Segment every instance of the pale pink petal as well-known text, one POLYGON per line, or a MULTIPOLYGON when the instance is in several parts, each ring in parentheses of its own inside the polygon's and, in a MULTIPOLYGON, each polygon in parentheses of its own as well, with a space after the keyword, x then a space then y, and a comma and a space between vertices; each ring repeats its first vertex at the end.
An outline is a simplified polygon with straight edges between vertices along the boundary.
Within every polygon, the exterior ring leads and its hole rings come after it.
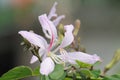
POLYGON ((47 47, 47 43, 45 39, 43 37, 32 32, 24 31, 19 31, 19 34, 28 41, 32 44, 41 48, 46 48, 47 47))
POLYGON ((67 25, 63 27, 65 28, 65 31, 66 29, 65 35, 61 43, 60 48, 63 48, 69 45, 73 42, 74 38, 73 33, 72 32, 74 28, 73 25, 67 25))
POLYGON ((48 44, 46 40, 44 40, 46 39, 41 36, 37 34, 36 33, 36 37, 37 37, 41 40, 42 40, 45 48, 44 49, 48 47, 48 44))
POLYGON ((47 53, 47 49, 44 49, 40 48, 38 52, 40 57, 41 57, 41 58, 43 61, 46 57, 47 53))
POLYGON ((56 5, 59 3, 55 2, 49 13, 48 17, 49 21, 52 17, 57 17, 56 10, 56 5))
POLYGON ((42 75, 46 75, 46 76, 50 74, 54 69, 55 65, 53 61, 50 57, 47 57, 45 60, 44 59, 40 65, 40 72, 42 75))
POLYGON ((57 37, 57 31, 55 26, 52 21, 49 20, 46 14, 42 14, 44 15, 39 16, 39 20, 41 24, 42 28, 42 29, 44 33, 47 38, 52 39, 53 36, 55 40, 57 37))
POLYGON ((88 54, 81 52, 68 52, 70 53, 63 55, 65 56, 60 56, 63 57, 64 61, 68 62, 72 64, 76 64, 76 60, 78 60, 85 63, 92 64, 96 63, 97 61, 101 61, 100 57, 95 54, 93 55, 88 54))
POLYGON ((61 20, 65 18, 65 15, 60 15, 62 16, 58 16, 55 20, 53 20, 54 25, 57 26, 59 25, 57 24, 59 24, 61 20))
POLYGON ((36 62, 37 60, 38 62, 38 58, 37 57, 33 55, 30 62, 32 64, 36 62))

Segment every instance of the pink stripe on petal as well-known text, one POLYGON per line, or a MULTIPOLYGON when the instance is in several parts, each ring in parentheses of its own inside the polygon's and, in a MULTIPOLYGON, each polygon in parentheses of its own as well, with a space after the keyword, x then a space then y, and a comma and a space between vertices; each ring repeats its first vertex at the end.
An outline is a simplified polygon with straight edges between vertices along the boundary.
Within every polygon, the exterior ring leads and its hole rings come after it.
POLYGON ((53 35, 56 39, 57 37, 57 31, 55 25, 52 23, 54 22, 52 22, 48 19, 46 14, 42 14, 44 15, 39 16, 39 20, 41 24, 44 34, 45 32, 46 37, 51 39, 53 35))
POLYGON ((44 15, 39 16, 39 20, 42 26, 43 32, 45 33, 46 37, 49 36, 48 38, 50 38, 50 44, 48 48, 48 51, 50 51, 51 47, 52 49, 53 43, 57 37, 57 32, 56 28, 52 22, 47 18, 46 14, 42 14, 44 15))
POLYGON ((54 36, 52 36, 52 40, 51 38, 50 43, 48 49, 48 53, 50 51, 53 45, 54 40, 54 36))

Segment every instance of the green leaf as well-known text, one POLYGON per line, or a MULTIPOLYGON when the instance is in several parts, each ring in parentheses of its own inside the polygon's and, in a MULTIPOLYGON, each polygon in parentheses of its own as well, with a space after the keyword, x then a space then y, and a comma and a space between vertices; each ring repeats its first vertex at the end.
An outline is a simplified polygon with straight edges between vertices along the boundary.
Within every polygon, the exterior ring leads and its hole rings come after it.
POLYGON ((101 71, 99 70, 92 70, 91 72, 95 78, 98 78, 100 75, 101 71))
POLYGON ((74 80, 71 78, 66 78, 63 80, 74 80))
POLYGON ((98 65, 102 62, 98 61, 91 66, 95 66, 98 65))
POLYGON ((66 72, 64 72, 64 73, 59 80, 64 80, 66 76, 66 72))
POLYGON ((36 67, 33 71, 33 76, 39 76, 40 75, 39 68, 40 70, 40 66, 36 67))
POLYGON ((44 75, 40 75, 40 80, 46 80, 46 76, 44 75))
POLYGON ((82 68, 91 68, 92 65, 87 63, 82 62, 78 60, 76 60, 76 63, 82 68))
POLYGON ((50 80, 48 76, 45 76, 45 80, 50 80))
POLYGON ((103 80, 103 78, 91 78, 93 79, 89 79, 92 80, 103 80))
POLYGON ((119 78, 115 78, 110 76, 108 77, 104 77, 104 79, 102 80, 120 80, 119 78))
POLYGON ((87 77, 91 77, 92 76, 92 72, 91 74, 90 70, 86 69, 82 69, 80 72, 82 73, 80 74, 83 74, 87 77))
POLYGON ((120 74, 114 74, 116 75, 109 76, 105 76, 103 80, 120 80, 120 74))
POLYGON ((120 74, 114 74, 116 75, 112 75, 112 77, 119 78, 120 80, 120 74))
POLYGON ((58 64, 55 66, 55 67, 54 71, 48 76, 53 80, 61 80, 61 78, 64 78, 66 74, 64 73, 64 69, 62 65, 58 64))
MULTIPOLYGON (((103 79, 99 78, 100 74, 100 70, 94 70, 90 71, 89 69, 82 69, 81 71, 80 69, 81 74, 82 74, 87 78, 88 77, 93 80, 101 80, 103 79)), ((81 75, 81 76, 82 76, 83 75, 81 75)))
POLYGON ((20 67, 16 67, 10 70, 4 74, 2 76, 0 79, 1 80, 15 80, 27 77, 32 76, 32 72, 31 68, 24 66, 18 66, 20 67))

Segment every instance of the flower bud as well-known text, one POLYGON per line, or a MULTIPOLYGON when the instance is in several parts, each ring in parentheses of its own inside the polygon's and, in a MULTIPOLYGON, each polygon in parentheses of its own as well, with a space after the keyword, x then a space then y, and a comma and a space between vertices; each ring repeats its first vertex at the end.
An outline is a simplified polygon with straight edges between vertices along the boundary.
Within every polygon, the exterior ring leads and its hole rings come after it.
POLYGON ((75 37, 76 36, 77 36, 78 33, 80 28, 80 24, 81 24, 79 19, 78 18, 75 22, 75 28, 73 33, 75 37))

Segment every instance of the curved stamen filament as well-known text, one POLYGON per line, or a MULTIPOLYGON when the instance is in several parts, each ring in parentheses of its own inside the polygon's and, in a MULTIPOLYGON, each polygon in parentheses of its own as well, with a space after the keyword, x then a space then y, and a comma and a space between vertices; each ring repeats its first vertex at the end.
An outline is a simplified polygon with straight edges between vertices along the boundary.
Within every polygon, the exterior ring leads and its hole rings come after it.
POLYGON ((60 64, 64 63, 60 57, 54 54, 51 54, 51 58, 58 64, 60 64))
POLYGON ((61 48, 60 50, 60 54, 63 55, 67 55, 68 54, 67 51, 61 48))

